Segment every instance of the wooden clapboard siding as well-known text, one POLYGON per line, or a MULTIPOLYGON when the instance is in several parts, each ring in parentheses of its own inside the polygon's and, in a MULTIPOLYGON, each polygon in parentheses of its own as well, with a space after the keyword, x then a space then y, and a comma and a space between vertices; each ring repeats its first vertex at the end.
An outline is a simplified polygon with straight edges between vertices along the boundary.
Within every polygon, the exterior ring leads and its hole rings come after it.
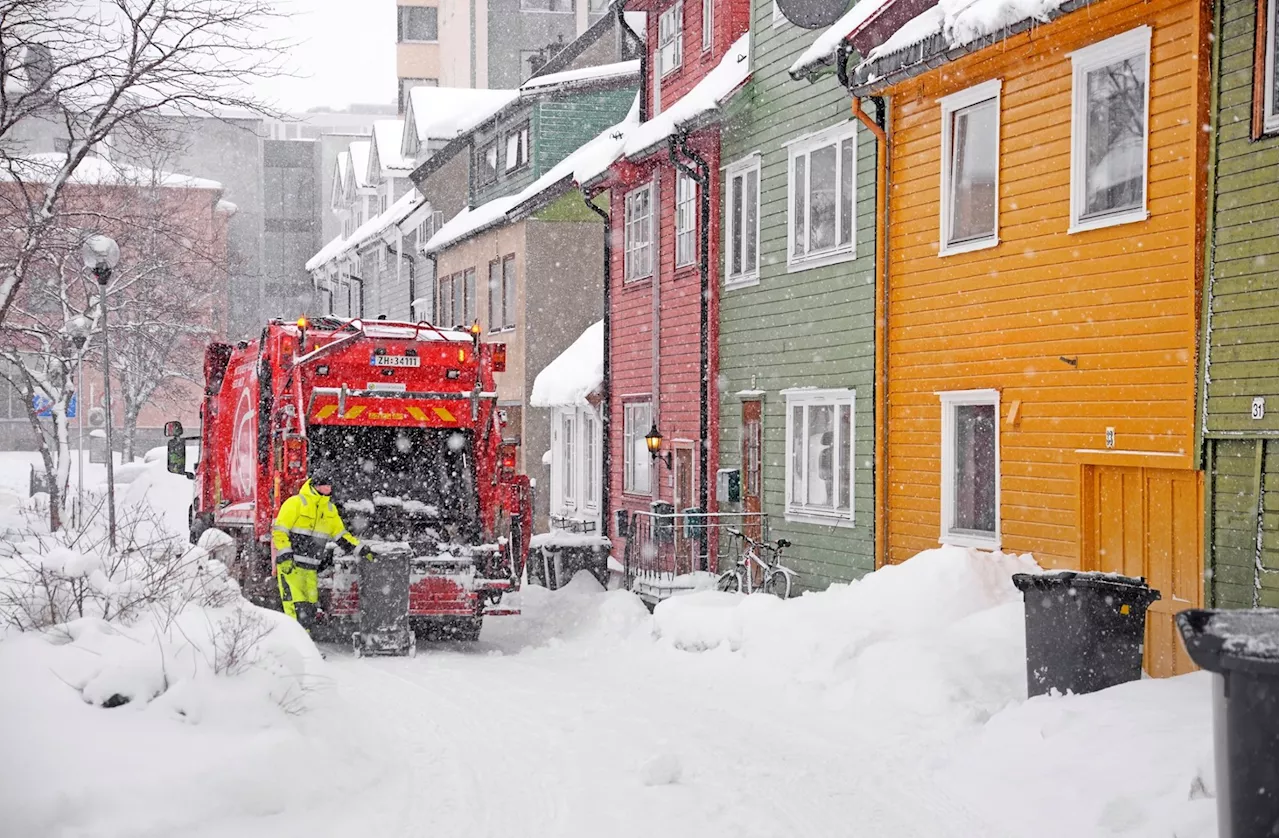
POLYGON ((938 543, 940 528, 941 391, 990 388, 1001 390, 1001 527, 1005 551, 1030 552, 1046 567, 1082 566, 1081 474, 1088 460, 1106 465, 1109 455, 1076 452, 1104 448, 1105 428, 1116 428, 1118 450, 1174 455, 1116 462, 1120 466, 1191 470, 1194 463, 1198 293, 1204 238, 1197 221, 1203 209, 1200 167, 1206 155, 1208 10, 1189 0, 1104 0, 891 88, 888 344, 888 560, 901 561, 938 543), (1144 24, 1152 27, 1147 221, 1069 235, 1072 51, 1144 24), (1002 78, 998 247, 944 258, 939 256, 940 97, 994 78, 1002 78), (1020 402, 1017 421, 1007 421, 1013 402, 1020 402), (1079 359, 1074 367, 1059 358, 1079 359))
POLYGON ((1209 469, 1212 495, 1208 505, 1209 541, 1208 572, 1212 604, 1217 607, 1247 608, 1261 605, 1277 608, 1277 578, 1280 574, 1277 535, 1280 512, 1280 444, 1274 439, 1216 439, 1209 441, 1209 469))
MULTIPOLYGON (((759 284, 721 290, 720 363, 722 397, 720 408, 722 466, 741 467, 742 403, 734 394, 746 390, 762 390, 763 453, 762 509, 769 517, 769 537, 791 540, 786 563, 800 574, 803 587, 818 588, 861 575, 874 567, 873 426, 874 324, 875 145, 873 136, 859 125, 855 198, 855 261, 790 273, 787 269, 788 152, 784 142, 852 120, 849 97, 831 73, 811 82, 792 80, 786 69, 818 34, 786 23, 773 25, 773 0, 756 0, 752 5, 752 81, 735 99, 722 137, 724 162, 730 164, 757 152, 761 156, 759 284), (781 390, 802 387, 855 389, 854 440, 854 526, 825 526, 786 520, 786 400, 781 390)), ((723 282, 724 263, 719 261, 716 272, 723 282)))

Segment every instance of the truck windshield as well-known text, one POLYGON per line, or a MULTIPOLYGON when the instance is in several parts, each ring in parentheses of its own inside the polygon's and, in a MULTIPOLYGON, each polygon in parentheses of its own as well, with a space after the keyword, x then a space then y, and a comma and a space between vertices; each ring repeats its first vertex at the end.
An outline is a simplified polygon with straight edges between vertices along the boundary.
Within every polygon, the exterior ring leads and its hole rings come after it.
POLYGON ((329 426, 309 428, 308 458, 311 465, 322 463, 333 468, 333 497, 348 528, 360 537, 417 543, 434 548, 432 542, 473 543, 480 534, 472 432, 468 430, 329 426))

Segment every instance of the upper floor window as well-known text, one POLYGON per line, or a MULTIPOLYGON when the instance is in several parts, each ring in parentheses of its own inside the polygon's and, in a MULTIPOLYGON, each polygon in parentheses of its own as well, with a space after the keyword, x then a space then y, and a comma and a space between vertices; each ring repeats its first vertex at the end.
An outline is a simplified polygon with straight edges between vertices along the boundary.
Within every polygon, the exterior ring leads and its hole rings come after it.
POLYGON ((477 156, 477 180, 479 184, 487 184, 492 182, 497 178, 498 164, 498 153, 497 140, 495 139, 481 147, 477 156))
POLYGON ((793 141, 789 149, 790 171, 788 224, 790 243, 788 261, 790 265, 847 258, 854 253, 854 208, 856 181, 855 172, 855 128, 851 121, 814 136, 793 141))
POLYGON ((683 52, 683 2, 680 0, 660 15, 659 20, 659 72, 664 75, 682 66, 683 52))
POLYGON ((702 49, 705 51, 712 49, 713 41, 714 5, 715 0, 702 0, 702 49))
POLYGON ((574 8, 573 0, 520 0, 520 11, 564 12, 572 12, 574 8))
POLYGON ((398 6, 398 42, 434 42, 438 40, 437 16, 438 12, 435 7, 425 6, 398 6))
POLYGON ((998 243, 997 222, 999 147, 999 120, 1001 81, 996 79, 941 98, 942 118, 942 147, 940 221, 940 255, 963 252, 994 246, 998 243))
POLYGON ((489 263, 488 314, 489 331, 494 332, 514 328, 516 315, 515 308, 516 297, 515 290, 516 276, 514 255, 509 255, 501 259, 495 260, 489 263))
POLYGON ((675 224, 676 230, 675 263, 677 267, 692 264, 695 260, 695 240, 696 222, 695 209, 697 188, 694 180, 683 173, 678 173, 677 178, 675 224))
POLYGON ((527 123, 510 131, 506 136, 506 147, 505 170, 510 171, 523 167, 529 162, 529 126, 527 123))
POLYGON ((853 493, 854 433, 853 429, 854 391, 846 389, 821 390, 803 389, 784 392, 787 405, 787 476, 786 509, 788 518, 812 518, 853 520, 853 493))
POLYGON ((1277 14, 1278 0, 1258 0, 1257 9, 1255 42, 1253 97, 1253 136, 1256 140, 1264 134, 1275 133, 1280 129, 1280 57, 1280 45, 1277 41, 1277 14))
POLYGON ((627 194, 625 198, 624 221, 624 280, 631 280, 651 276, 653 263, 652 185, 648 184, 627 194))
POLYGON ((624 423, 623 434, 624 474, 623 489, 625 493, 646 495, 651 492, 650 472, 652 457, 648 452, 645 436, 653 425, 652 403, 648 401, 623 403, 624 423))
POLYGON ((726 251, 725 282, 726 286, 751 283, 758 275, 759 208, 759 186, 760 158, 755 154, 745 160, 732 165, 726 173, 727 191, 726 210, 726 251))
POLYGON ((1074 232, 1146 219, 1149 78, 1151 29, 1145 25, 1073 52, 1070 230, 1074 232))

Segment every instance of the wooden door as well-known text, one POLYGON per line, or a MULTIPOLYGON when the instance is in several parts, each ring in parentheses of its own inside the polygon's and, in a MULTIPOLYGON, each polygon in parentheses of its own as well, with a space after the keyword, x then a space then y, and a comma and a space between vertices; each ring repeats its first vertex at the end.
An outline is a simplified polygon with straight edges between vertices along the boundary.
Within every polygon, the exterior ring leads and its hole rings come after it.
POLYGON ((741 479, 742 509, 744 513, 743 532, 751 538, 761 539, 760 514, 762 507, 762 403, 758 400, 744 400, 742 404, 741 479))
POLYGON ((1143 667, 1151 676, 1162 677, 1190 672, 1195 668, 1185 653, 1173 618, 1176 613, 1203 603, 1203 473, 1198 471, 1106 466, 1085 466, 1082 481, 1082 569, 1121 573, 1130 576, 1145 576, 1151 586, 1160 591, 1161 597, 1148 611, 1143 667))
POLYGON ((694 504, 693 485, 693 449, 686 445, 678 444, 673 447, 673 503, 675 510, 675 538, 677 555, 679 559, 677 573, 690 572, 694 567, 692 551, 696 543, 684 538, 684 510, 694 504))

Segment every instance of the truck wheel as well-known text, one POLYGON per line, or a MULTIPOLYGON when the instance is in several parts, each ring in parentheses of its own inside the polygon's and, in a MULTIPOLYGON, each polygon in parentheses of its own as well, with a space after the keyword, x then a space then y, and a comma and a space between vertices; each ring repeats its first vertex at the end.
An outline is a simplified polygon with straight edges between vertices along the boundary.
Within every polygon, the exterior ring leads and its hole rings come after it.
POLYGON ((454 624, 454 630, 452 634, 453 639, 465 642, 474 642, 478 641, 482 627, 482 618, 478 617, 469 619, 461 620, 454 624))

